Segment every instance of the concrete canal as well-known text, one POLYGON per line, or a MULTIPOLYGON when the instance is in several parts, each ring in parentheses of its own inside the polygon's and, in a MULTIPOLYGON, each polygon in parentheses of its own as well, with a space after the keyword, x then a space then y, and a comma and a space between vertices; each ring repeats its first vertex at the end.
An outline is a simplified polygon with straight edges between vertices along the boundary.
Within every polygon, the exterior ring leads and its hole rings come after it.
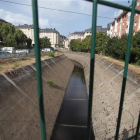
POLYGON ((82 67, 79 63, 73 62, 74 64, 74 69, 73 71, 68 85, 67 88, 64 99, 59 113, 57 119, 52 136, 51 140, 85 140, 86 138, 87 113, 88 107, 88 99, 85 81, 84 72, 82 67))

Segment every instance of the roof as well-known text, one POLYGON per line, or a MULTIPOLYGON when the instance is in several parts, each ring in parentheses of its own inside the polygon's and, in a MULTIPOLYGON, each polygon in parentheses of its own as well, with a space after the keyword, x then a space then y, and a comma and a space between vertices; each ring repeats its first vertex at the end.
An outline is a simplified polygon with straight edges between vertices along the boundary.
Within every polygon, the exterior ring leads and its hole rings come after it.
POLYGON ((76 31, 76 32, 70 34, 80 35, 83 35, 83 32, 76 31))
POLYGON ((54 28, 55 29, 49 28, 45 28, 47 29, 39 29, 39 33, 60 33, 54 28))
MULTIPOLYGON (((49 28, 45 28, 47 29, 39 29, 39 33, 60 33, 54 28, 55 29, 49 28)), ((29 25, 27 24, 22 25, 15 26, 16 28, 25 29, 30 29, 28 28, 33 29, 33 24, 29 25)))
MULTIPOLYGON (((102 28, 102 26, 96 26, 96 30, 97 32, 101 31, 102 32, 106 32, 107 28, 102 28)), ((91 34, 92 30, 91 28, 87 29, 83 32, 90 32, 91 34)))
POLYGON ((18 24, 20 25, 14 27, 19 28, 24 28, 22 29, 26 28, 24 29, 28 28, 32 28, 33 30, 33 24, 30 25, 26 24, 22 25, 18 24))
POLYGON ((92 32, 92 31, 91 27, 90 29, 87 29, 83 32, 92 32))

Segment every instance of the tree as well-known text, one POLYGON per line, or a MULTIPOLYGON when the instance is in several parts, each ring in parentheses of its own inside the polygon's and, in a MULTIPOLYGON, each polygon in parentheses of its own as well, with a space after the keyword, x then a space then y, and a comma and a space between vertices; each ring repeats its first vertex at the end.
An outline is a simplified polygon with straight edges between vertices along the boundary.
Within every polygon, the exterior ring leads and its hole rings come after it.
POLYGON ((8 23, 7 24, 3 23, 0 25, 0 34, 1 40, 5 42, 6 44, 10 44, 8 43, 12 41, 12 42, 15 41, 10 39, 14 39, 13 36, 15 31, 15 27, 12 25, 8 23), (6 38, 8 37, 10 40, 10 41, 6 38), (10 38, 10 36, 11 36, 11 37, 10 38), (6 42, 7 41, 9 42, 6 42))
POLYGON ((21 45, 22 46, 26 44, 27 38, 27 37, 21 30, 17 29, 16 30, 14 34, 16 44, 19 46, 21 45))
POLYGON ((98 52, 98 54, 103 51, 104 52, 106 46, 109 39, 109 36, 106 36, 108 35, 102 32, 97 32, 96 35, 96 45, 95 50, 97 54, 98 52))
POLYGON ((91 47, 91 37, 93 36, 89 35, 87 36, 86 37, 83 41, 82 39, 81 50, 82 51, 86 52, 90 51, 91 47))
POLYGON ((138 32, 133 36, 131 48, 130 61, 130 63, 135 63, 139 65, 140 65, 140 31, 138 32))
POLYGON ((48 48, 52 47, 51 46, 51 43, 49 38, 48 37, 44 37, 39 39, 40 43, 40 47, 43 48, 47 47, 48 48))
POLYGON ((2 23, 0 21, 0 41, 2 41, 2 34, 1 30, 2 26, 2 23))
POLYGON ((81 40, 79 39, 73 39, 71 40, 69 45, 71 50, 74 51, 79 51, 80 50, 81 40))
POLYGON ((30 47, 32 43, 32 40, 29 38, 27 38, 26 42, 27 40, 27 47, 30 47))

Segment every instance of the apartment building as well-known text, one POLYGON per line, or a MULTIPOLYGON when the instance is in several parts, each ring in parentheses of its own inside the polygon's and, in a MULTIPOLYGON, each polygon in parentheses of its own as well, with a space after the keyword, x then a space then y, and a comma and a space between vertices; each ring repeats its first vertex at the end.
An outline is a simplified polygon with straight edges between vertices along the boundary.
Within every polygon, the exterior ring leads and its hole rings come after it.
MULTIPOLYGON (((124 12, 118 16, 114 21, 108 24, 107 33, 110 37, 115 37, 117 36, 121 38, 122 35, 127 34, 128 34, 129 30, 130 19, 131 13, 126 11, 122 11, 124 12)), ((134 25, 133 27, 134 33, 140 30, 140 14, 135 14, 134 21, 134 25)), ((140 0, 138 0, 136 5, 136 9, 140 9, 140 0)))
MULTIPOLYGON (((55 29, 49 28, 45 28, 47 29, 39 29, 39 36, 40 38, 47 37, 49 38, 51 43, 51 47, 52 47, 54 48, 59 46, 60 42, 60 35, 58 31, 54 28, 55 29)), ((17 28, 23 31, 23 32, 28 38, 32 39, 32 45, 33 45, 35 44, 34 39, 34 30, 33 25, 23 24, 25 25, 14 26, 17 28)))
MULTIPOLYGON (((87 29, 84 31, 80 32, 76 32, 69 34, 68 38, 69 36, 69 42, 73 39, 81 39, 81 40, 85 39, 87 35, 92 35, 92 29, 90 28, 88 29, 87 29)), ((107 28, 102 28, 102 26, 96 26, 96 30, 97 32, 101 32, 106 33, 107 32, 107 28)))
POLYGON ((51 29, 47 28, 45 29, 41 29, 39 30, 39 34, 40 38, 47 37, 49 38, 51 43, 51 47, 56 48, 54 47, 59 47, 60 41, 60 35, 58 31, 54 28, 55 29, 49 28, 51 29))
POLYGON ((62 35, 60 35, 60 43, 64 43, 64 41, 68 38, 66 36, 62 35))
MULTIPOLYGON (((92 29, 90 28, 85 30, 83 35, 84 37, 83 38, 85 39, 87 35, 92 35, 92 29)), ((107 29, 108 28, 102 28, 102 26, 96 26, 96 30, 97 32, 101 32, 106 33, 107 29)))
POLYGON ((69 41, 69 42, 73 39, 79 39, 83 40, 84 36, 84 33, 82 32, 77 31, 68 35, 69 41))

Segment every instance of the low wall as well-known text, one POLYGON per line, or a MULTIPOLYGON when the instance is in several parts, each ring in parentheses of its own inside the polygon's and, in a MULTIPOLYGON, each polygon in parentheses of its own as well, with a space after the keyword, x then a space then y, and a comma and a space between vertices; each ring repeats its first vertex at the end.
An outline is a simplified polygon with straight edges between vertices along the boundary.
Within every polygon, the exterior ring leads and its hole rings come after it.
MULTIPOLYGON (((118 113, 120 98, 122 83, 122 76, 123 70, 120 70, 113 65, 105 63, 100 59, 96 58, 95 64, 94 85, 93 98, 92 117, 93 127, 96 139, 98 140, 107 139, 111 139, 113 140, 115 135, 118 113)), ((122 117, 120 131, 120 135, 119 139, 125 139, 135 134, 135 130, 137 123, 140 104, 140 86, 135 79, 133 79, 128 73, 128 79, 126 85, 125 95, 124 102, 122 117)), ((82 53, 65 53, 65 54, 68 58, 76 61, 82 64, 84 71, 86 82, 87 88, 87 92, 89 92, 89 80, 90 58, 90 54, 82 53)))
MULTIPOLYGON (((40 140, 41 138, 39 113, 38 104, 37 87, 36 74, 35 63, 10 72, 0 75, 0 132, 0 139, 3 140, 40 140)), ((63 55, 42 61, 42 72, 43 92, 44 100, 45 116, 46 124, 47 140, 49 140, 51 136, 54 125, 65 93, 66 88, 72 72, 74 66, 73 65, 70 60, 63 55), (53 81, 55 85, 54 87, 49 86, 46 82, 48 79, 53 81)))
MULTIPOLYGON (((15 58, 28 57, 34 57, 35 56, 35 52, 32 52, 28 53, 25 52, 21 53, 8 53, 0 54, 0 59, 11 58, 15 58)), ((50 52, 41 52, 41 55, 45 55, 46 53, 46 55, 50 52)))

